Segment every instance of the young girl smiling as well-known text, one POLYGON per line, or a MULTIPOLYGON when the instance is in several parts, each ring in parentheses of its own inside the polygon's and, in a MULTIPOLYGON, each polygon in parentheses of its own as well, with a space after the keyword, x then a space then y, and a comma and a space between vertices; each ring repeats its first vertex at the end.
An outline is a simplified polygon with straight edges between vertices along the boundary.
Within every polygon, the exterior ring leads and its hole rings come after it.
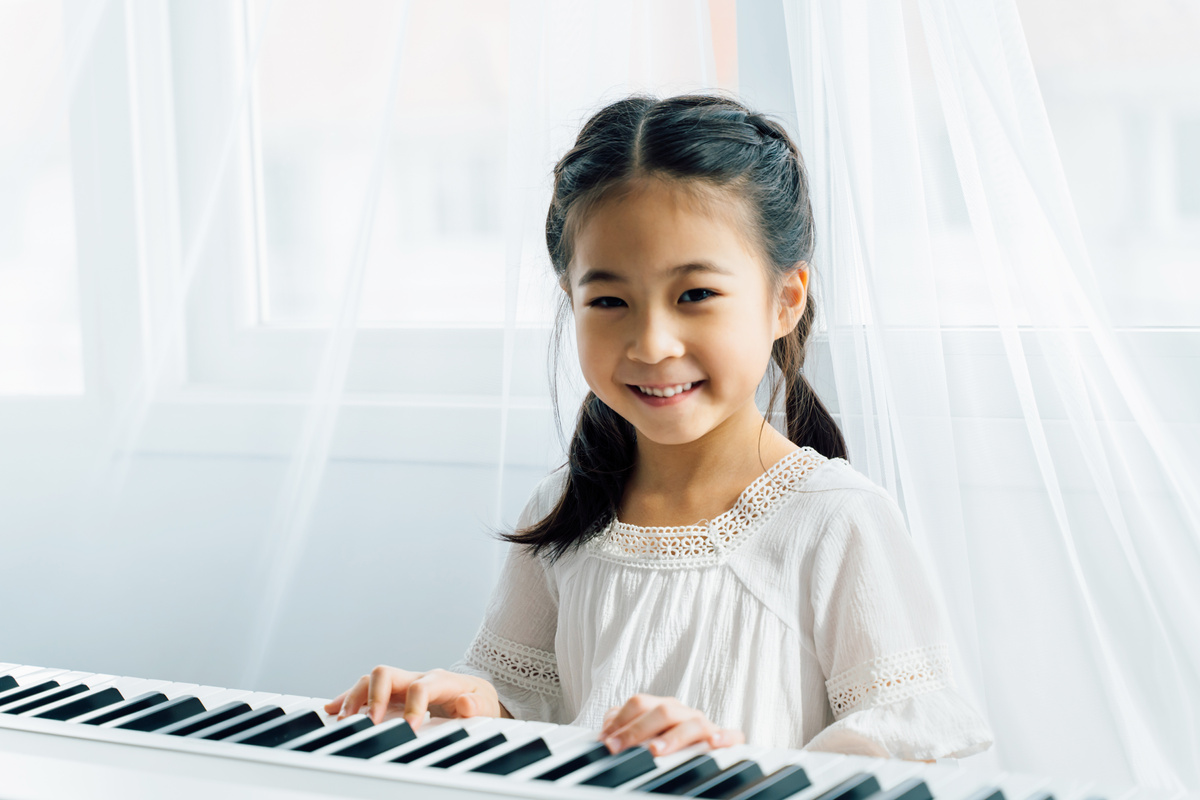
POLYGON ((325 708, 344 717, 364 707, 375 721, 398 711, 416 728, 428 712, 442 716, 507 716, 597 728, 612 752, 643 743, 660 756, 703 741, 714 747, 741 743, 922 759, 969 755, 990 745, 988 725, 953 687, 948 630, 893 499, 850 466, 838 427, 800 371, 815 306, 808 290, 814 231, 806 177, 798 149, 779 125, 728 99, 703 95, 658 99, 636 96, 608 105, 585 124, 573 148, 558 162, 546 229, 549 253, 575 322, 580 365, 588 387, 566 465, 541 482, 523 512, 485 619, 463 662, 447 670, 414 672, 379 666, 325 708), (767 424, 754 398, 772 360, 782 380, 788 436, 767 424))

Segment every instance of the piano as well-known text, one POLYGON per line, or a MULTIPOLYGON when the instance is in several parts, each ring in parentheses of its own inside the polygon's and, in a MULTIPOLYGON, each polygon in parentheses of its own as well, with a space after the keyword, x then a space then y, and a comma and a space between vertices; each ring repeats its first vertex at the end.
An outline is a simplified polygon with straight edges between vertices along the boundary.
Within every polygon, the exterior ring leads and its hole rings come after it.
POLYGON ((932 764, 742 745, 714 750, 699 746, 656 759, 639 746, 612 756, 597 739, 597 732, 571 726, 493 718, 431 719, 416 732, 399 716, 376 725, 360 714, 340 721, 323 712, 324 699, 0 663, 0 794, 5 800, 55 798, 264 798, 294 800, 328 797, 476 800, 511 797, 593 800, 619 793, 746 800, 1140 800, 1169 796, 1142 789, 1102 790, 1085 782, 1058 781, 967 767, 952 761, 932 764))

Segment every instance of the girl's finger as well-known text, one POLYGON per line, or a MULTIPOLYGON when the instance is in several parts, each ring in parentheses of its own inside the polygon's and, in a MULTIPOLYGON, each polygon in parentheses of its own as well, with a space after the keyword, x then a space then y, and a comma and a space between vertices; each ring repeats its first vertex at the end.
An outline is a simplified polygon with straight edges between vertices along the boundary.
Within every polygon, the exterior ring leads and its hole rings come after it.
POLYGON ((736 730, 722 729, 718 729, 709 736, 708 741, 709 745, 714 748, 726 747, 745 743, 745 736, 743 732, 736 730))
POLYGON ((610 709, 611 716, 606 715, 607 720, 601 731, 601 738, 607 738, 627 725, 670 699, 641 694, 635 694, 624 704, 616 709, 610 709))
POLYGON ((345 697, 348 692, 344 692, 324 705, 324 710, 329 714, 335 714, 339 712, 342 706, 345 697))
POLYGON ((702 718, 699 712, 689 708, 674 700, 670 700, 661 703, 632 721, 622 728, 618 728, 604 740, 613 754, 625 748, 643 743, 664 731, 692 718, 702 718))
POLYGON ((373 723, 378 724, 382 721, 394 697, 404 701, 407 689, 412 682, 421 677, 421 673, 411 672, 390 667, 380 666, 371 671, 367 712, 373 723))
POLYGON ((647 742, 647 746, 653 756, 657 757, 669 754, 696 743, 706 741, 717 731, 716 727, 703 717, 698 716, 686 720, 662 732, 647 742))
POLYGON ((357 712, 365 700, 369 681, 369 676, 362 676, 343 696, 343 700, 341 708, 338 714, 340 719, 351 715, 357 712))

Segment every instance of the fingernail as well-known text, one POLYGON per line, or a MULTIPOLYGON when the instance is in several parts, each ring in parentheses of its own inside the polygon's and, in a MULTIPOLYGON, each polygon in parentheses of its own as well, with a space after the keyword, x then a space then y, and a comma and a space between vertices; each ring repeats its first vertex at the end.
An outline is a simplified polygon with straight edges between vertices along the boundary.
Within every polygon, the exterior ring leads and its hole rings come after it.
POLYGON ((656 738, 652 740, 648 743, 648 747, 652 754, 657 755, 665 748, 666 744, 665 740, 656 738))
POLYGON ((710 739, 712 746, 716 747, 720 747, 728 744, 728 738, 726 734, 718 732, 713 735, 710 739))
POLYGON ((617 752, 621 749, 620 739, 617 737, 611 737, 605 740, 605 744, 611 752, 615 754, 617 752))

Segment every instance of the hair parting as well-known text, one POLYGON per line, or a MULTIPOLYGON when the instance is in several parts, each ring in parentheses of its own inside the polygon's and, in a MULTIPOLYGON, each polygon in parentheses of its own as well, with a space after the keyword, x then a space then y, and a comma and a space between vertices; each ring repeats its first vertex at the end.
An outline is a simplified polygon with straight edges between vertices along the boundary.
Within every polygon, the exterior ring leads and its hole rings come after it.
MULTIPOLYGON (((779 123, 723 96, 687 95, 662 99, 636 94, 602 108, 583 125, 574 145, 554 168, 554 189, 545 225, 547 245, 556 276, 565 285, 579 223, 599 203, 617 198, 639 178, 656 177, 700 189, 716 189, 730 193, 752 211, 751 225, 775 282, 811 261, 814 245, 814 227, 806 172, 798 148, 779 123)), ((580 408, 568 450, 567 473, 562 495, 543 519, 501 537, 554 560, 600 533, 615 516, 636 458, 636 432, 633 426, 589 391, 580 408)), ((810 293, 797 326, 773 343, 772 359, 782 379, 774 383, 767 408, 774 408, 779 392, 783 390, 788 439, 800 446, 809 446, 830 458, 848 455, 839 427, 801 371, 816 306, 810 293)), ((551 355, 554 371, 562 331, 569 309, 560 307, 551 355)), ((556 422, 559 418, 557 392, 552 387, 556 422)))

